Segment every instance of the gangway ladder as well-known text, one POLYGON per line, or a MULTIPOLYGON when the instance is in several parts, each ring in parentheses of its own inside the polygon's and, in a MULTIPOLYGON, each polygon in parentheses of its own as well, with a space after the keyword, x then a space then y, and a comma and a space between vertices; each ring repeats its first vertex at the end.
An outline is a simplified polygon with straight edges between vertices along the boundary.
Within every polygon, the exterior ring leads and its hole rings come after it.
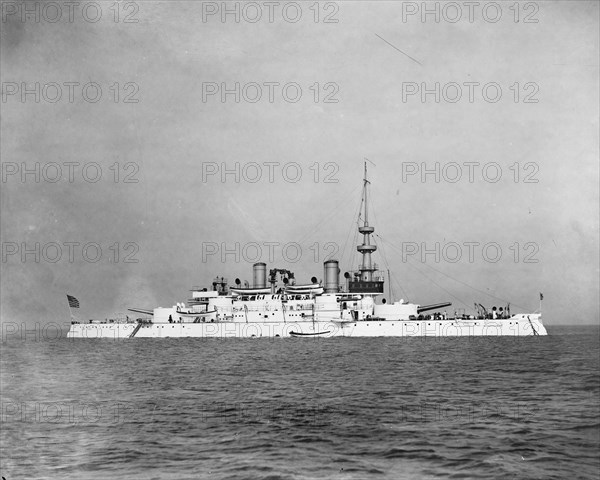
POLYGON ((128 338, 134 338, 137 333, 142 326, 143 322, 139 321, 138 324, 129 336, 128 338))
POLYGON ((533 331, 534 336, 540 335, 539 334, 536 330, 528 314, 527 318, 533 331))

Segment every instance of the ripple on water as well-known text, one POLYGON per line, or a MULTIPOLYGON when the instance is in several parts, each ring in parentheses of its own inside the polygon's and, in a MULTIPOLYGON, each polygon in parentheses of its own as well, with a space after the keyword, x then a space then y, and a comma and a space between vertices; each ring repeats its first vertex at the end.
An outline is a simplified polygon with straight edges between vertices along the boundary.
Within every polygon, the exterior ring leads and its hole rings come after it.
POLYGON ((44 343, 10 342, 2 345, 1 367, 3 415, 0 437, 2 475, 9 479, 55 478, 79 480, 113 478, 142 479, 301 479, 530 478, 597 478, 600 465, 597 454, 600 444, 598 329, 593 328, 574 334, 538 338, 418 339, 353 339, 218 341, 195 339, 119 342, 58 340, 44 343))

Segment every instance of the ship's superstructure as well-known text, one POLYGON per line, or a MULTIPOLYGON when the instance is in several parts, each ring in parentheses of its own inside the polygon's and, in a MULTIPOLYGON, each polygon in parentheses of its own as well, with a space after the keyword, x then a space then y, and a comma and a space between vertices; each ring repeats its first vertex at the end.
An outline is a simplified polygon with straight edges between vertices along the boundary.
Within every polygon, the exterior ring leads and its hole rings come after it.
POLYGON ((242 285, 238 278, 231 288, 224 277, 216 277, 212 283, 212 289, 195 287, 188 302, 165 308, 158 307, 152 310, 134 309, 129 310, 152 317, 134 322, 106 322, 72 323, 68 336, 73 338, 210 337, 320 337, 343 336, 487 336, 503 335, 518 336, 547 334, 539 313, 511 315, 509 308, 492 309, 490 313, 481 304, 476 304, 476 315, 448 315, 443 309, 450 306, 449 302, 423 306, 401 300, 391 303, 382 298, 385 278, 371 258, 377 248, 372 238, 375 228, 369 224, 367 195, 369 184, 366 165, 363 186, 362 224, 357 227, 363 242, 356 248, 363 258, 357 271, 344 273, 345 283, 341 285, 339 262, 333 258, 324 262, 324 281, 319 283, 314 276, 310 283, 297 285, 293 271, 277 268, 271 269, 267 279, 267 265, 261 262, 253 265, 253 285, 242 285), (278 276, 283 284, 278 287, 278 276))

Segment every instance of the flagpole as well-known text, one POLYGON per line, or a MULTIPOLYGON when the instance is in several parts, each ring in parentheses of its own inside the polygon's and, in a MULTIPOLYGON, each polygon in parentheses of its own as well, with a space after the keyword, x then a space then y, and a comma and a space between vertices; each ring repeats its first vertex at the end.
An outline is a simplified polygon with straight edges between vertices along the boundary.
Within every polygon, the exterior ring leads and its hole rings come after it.
POLYGON ((70 320, 72 324, 74 321, 78 321, 77 318, 72 312, 71 306, 69 304, 70 320))
POLYGON ((69 298, 68 297, 68 293, 67 295, 67 301, 70 314, 70 318, 71 324, 73 321, 73 317, 72 310, 70 304, 69 298))

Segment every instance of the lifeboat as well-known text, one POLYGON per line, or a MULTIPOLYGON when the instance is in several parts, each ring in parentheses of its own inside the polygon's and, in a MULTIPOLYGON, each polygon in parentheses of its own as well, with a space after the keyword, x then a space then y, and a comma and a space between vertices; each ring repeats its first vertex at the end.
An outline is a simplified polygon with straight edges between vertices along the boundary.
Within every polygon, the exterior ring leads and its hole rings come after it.
POLYGON ((270 288, 230 288, 231 293, 233 293, 237 295, 264 295, 272 293, 270 288))
POLYGON ((318 295, 323 293, 324 289, 321 285, 317 284, 309 284, 305 285, 295 285, 291 286, 289 285, 285 287, 285 293, 290 295, 305 294, 311 294, 318 295))

